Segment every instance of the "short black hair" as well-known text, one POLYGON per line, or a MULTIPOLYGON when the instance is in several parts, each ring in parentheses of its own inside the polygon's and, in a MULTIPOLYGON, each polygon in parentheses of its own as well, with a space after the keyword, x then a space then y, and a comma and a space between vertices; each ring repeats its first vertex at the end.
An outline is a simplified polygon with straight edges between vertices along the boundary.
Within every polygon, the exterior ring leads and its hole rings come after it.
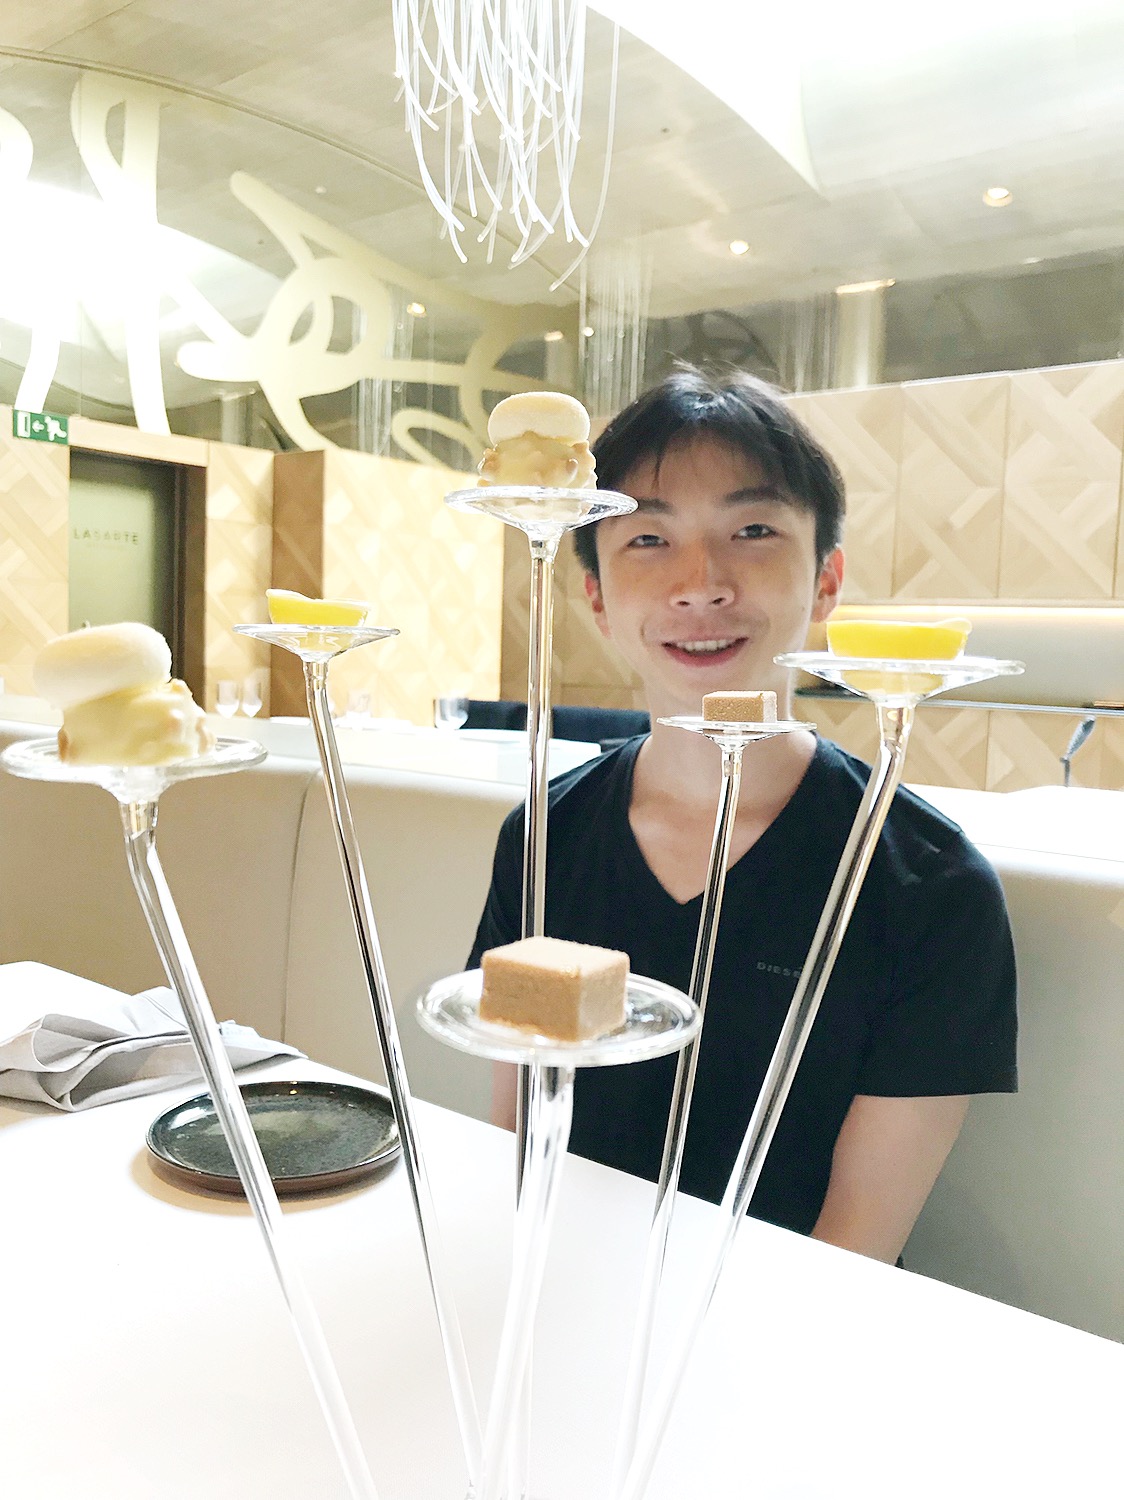
MULTIPOLYGON (((816 555, 821 564, 841 541, 845 506, 844 482, 835 462, 788 406, 779 389, 741 370, 716 371, 682 364, 615 416, 593 445, 599 489, 617 489, 639 462, 651 460, 658 466, 668 449, 696 438, 714 439, 760 463, 768 480, 782 487, 797 505, 814 514, 816 555)), ((574 531, 575 553, 587 572, 598 577, 596 523, 574 531)))

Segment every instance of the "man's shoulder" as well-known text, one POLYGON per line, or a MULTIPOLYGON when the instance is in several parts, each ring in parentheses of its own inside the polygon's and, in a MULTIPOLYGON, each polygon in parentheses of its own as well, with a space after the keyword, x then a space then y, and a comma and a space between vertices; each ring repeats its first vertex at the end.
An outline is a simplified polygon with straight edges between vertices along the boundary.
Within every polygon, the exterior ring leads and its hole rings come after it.
MULTIPOLYGON (((880 840, 883 861, 905 878, 956 871, 979 872, 990 878, 991 866, 958 824, 914 792, 902 786, 895 794, 880 840)), ((853 818, 871 774, 871 767, 864 761, 830 741, 821 740, 822 784, 828 796, 837 796, 848 808, 848 817, 853 818)))

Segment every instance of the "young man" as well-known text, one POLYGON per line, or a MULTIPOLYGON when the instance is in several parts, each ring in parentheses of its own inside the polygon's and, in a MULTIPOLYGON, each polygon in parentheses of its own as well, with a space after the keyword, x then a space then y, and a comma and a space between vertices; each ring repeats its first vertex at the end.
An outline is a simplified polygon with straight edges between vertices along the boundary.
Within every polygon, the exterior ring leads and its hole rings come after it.
MULTIPOLYGON (((545 931, 629 952, 633 971, 688 988, 720 781, 719 751, 704 738, 661 726, 658 717, 699 713, 703 694, 713 690, 774 689, 781 717, 792 718, 790 675, 773 657, 802 647, 810 622, 827 619, 842 583, 843 486, 833 463, 771 388, 744 374, 713 377, 685 367, 619 414, 596 443, 598 483, 634 496, 638 510, 575 533, 597 625, 643 680, 653 731, 551 783, 545 931)), ((1014 958, 1002 894, 995 873, 955 826, 913 795, 897 794, 752 1203, 756 1216, 890 1262, 898 1257, 962 1124, 971 1094, 1015 1088, 1014 958)), ((863 763, 811 732, 783 735, 747 749, 681 1181, 683 1191, 717 1201, 722 1194, 869 774, 863 763)), ((578 1071, 571 1150, 652 1180, 658 1175, 675 1059, 578 1071)), ((472 955, 520 936, 522 809, 500 831, 491 889, 472 955)), ((496 1121, 514 1118, 513 1072, 497 1074, 496 1121)))

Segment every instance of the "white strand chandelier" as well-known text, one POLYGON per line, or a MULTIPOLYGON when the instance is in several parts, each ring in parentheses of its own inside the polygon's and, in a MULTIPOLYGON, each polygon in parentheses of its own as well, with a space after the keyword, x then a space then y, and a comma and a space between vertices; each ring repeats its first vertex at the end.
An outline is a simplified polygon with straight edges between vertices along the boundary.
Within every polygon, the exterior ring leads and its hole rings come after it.
POLYGON ((491 261, 501 219, 509 212, 519 237, 510 265, 526 261, 558 228, 579 252, 554 285, 560 285, 580 262, 596 233, 606 197, 615 105, 618 33, 614 26, 604 162, 599 200, 588 233, 578 226, 570 190, 580 142, 586 54, 586 0, 393 0, 397 76, 423 184, 442 221, 459 260, 468 261, 462 242, 467 229, 458 202, 483 226, 478 236, 491 261))

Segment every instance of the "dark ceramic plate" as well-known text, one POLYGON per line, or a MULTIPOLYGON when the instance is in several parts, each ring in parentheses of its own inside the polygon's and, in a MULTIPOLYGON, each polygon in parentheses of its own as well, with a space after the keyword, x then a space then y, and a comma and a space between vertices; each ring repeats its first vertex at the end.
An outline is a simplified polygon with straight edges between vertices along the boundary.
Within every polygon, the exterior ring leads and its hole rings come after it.
MULTIPOLYGON (((402 1149, 390 1101, 373 1090, 329 1080, 256 1081, 240 1088, 277 1194, 319 1191, 351 1183, 385 1166, 402 1149)), ((155 1120, 147 1133, 147 1146, 160 1164, 182 1185, 241 1195, 242 1188, 209 1094, 203 1093, 171 1108, 155 1120)))

